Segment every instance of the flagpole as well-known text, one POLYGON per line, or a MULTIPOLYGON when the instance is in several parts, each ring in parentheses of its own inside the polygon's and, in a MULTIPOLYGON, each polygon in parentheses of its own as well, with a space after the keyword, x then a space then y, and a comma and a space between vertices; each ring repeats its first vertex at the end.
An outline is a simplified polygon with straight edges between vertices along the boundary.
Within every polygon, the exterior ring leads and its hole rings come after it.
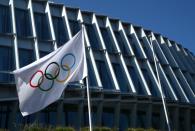
POLYGON ((86 77, 86 81, 87 95, 88 109, 89 123, 89 130, 92 131, 92 124, 91 111, 91 107, 90 96, 89 87, 88 76, 86 77))
MULTIPOLYGON (((87 72, 87 76, 85 80, 86 80, 86 86, 87 92, 87 96, 88 110, 89 124, 89 131, 92 131, 92 125, 91 110, 91 103, 90 96, 89 85, 88 74, 87 72)), ((85 46, 85 40, 84 42, 85 36, 85 28, 84 24, 82 24, 82 28, 83 38, 84 48, 85 46)), ((87 61, 86 63, 87 68, 88 70, 87 61)), ((86 55, 84 56, 86 57, 86 55)), ((84 58, 86 59, 88 58, 84 58)), ((85 50, 86 52, 86 49, 85 50)))
POLYGON ((165 98, 163 93, 161 84, 160 79, 160 78, 157 65, 157 59, 156 54, 155 54, 153 45, 152 41, 152 37, 150 34, 149 39, 150 37, 150 42, 153 55, 154 63, 155 63, 155 67, 157 75, 158 85, 159 83, 161 97, 162 99, 163 107, 165 115, 167 125, 168 129, 168 131, 171 131, 169 120, 166 106, 165 98))

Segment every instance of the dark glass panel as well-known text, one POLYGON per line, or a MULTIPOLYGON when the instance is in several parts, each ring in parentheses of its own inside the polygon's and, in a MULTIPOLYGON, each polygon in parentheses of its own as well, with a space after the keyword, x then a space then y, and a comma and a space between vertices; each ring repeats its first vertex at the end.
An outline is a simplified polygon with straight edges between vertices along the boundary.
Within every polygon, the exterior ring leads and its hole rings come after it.
POLYGON ((29 13, 27 10, 16 9, 15 11, 16 23, 17 35, 20 37, 26 37, 31 35, 31 27, 29 13))
POLYGON ((54 29, 57 42, 58 46, 60 46, 64 44, 68 41, 69 37, 68 39, 68 34, 67 34, 64 22, 62 17, 53 17, 55 16, 52 17, 53 25, 54 29))

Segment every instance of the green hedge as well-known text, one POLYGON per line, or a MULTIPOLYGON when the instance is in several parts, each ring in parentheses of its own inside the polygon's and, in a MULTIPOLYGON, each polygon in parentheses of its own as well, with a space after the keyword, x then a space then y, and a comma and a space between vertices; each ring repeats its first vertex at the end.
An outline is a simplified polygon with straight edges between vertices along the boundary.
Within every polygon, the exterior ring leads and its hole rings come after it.
MULTIPOLYGON (((93 131, 112 131, 112 129, 107 127, 95 127, 94 126, 93 131)), ((81 131, 89 131, 89 127, 83 127, 85 128, 81 128, 81 131)))
POLYGON ((127 131, 158 131, 158 130, 151 128, 147 129, 139 128, 128 128, 127 131))

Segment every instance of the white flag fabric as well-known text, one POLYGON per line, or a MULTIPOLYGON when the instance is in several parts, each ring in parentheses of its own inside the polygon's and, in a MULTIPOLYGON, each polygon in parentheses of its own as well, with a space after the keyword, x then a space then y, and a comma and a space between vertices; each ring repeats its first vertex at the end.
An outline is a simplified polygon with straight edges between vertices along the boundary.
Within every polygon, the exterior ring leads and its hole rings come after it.
POLYGON ((61 96, 68 83, 81 80, 87 76, 87 69, 85 52, 84 39, 84 34, 83 29, 78 33, 69 41, 63 46, 42 58, 20 69, 14 71, 14 73, 17 89, 19 101, 19 107, 22 114, 24 116, 37 112, 59 99, 61 96))

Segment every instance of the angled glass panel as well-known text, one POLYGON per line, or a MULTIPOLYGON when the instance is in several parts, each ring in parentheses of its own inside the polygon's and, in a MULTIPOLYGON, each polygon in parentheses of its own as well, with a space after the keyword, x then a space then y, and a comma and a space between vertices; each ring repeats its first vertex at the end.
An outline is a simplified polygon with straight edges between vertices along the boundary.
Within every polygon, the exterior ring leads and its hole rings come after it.
POLYGON ((68 40, 69 39, 68 36, 65 26, 64 22, 62 17, 58 17, 52 16, 52 20, 54 29, 55 35, 57 41, 57 45, 60 46, 66 43, 68 40))
POLYGON ((128 52, 123 39, 121 36, 121 34, 119 32, 115 31, 114 33, 116 38, 121 51, 123 55, 128 55, 128 52))
POLYGON ((129 91, 127 82, 125 76, 124 78, 124 74, 122 72, 121 66, 118 64, 114 63, 112 64, 113 66, 114 72, 115 72, 118 83, 120 87, 120 91, 123 92, 128 92, 129 91))
POLYGON ((91 48, 94 50, 96 50, 100 49, 100 44, 98 40, 98 37, 95 32, 95 27, 94 29, 93 25, 89 24, 85 24, 85 26, 87 31, 88 37, 90 41, 91 48))
POLYGON ((166 76, 170 83, 173 90, 175 94, 179 100, 180 101, 182 101, 182 98, 179 93, 177 89, 176 88, 178 87, 176 87, 168 74, 166 74, 166 76))
POLYGON ((135 45, 138 44, 135 40, 134 41, 131 35, 127 35, 129 42, 132 48, 134 53, 137 58, 141 58, 142 54, 141 56, 141 52, 139 52, 138 47, 135 45))
POLYGON ((0 5, 0 33, 11 33, 11 29, 12 27, 11 24, 12 26, 11 21, 11 12, 9 6, 6 6, 0 5))
POLYGON ((33 62, 34 60, 35 62, 35 56, 33 50, 25 49, 19 49, 19 59, 20 67, 26 66, 27 65, 33 62))
POLYGON ((155 89, 155 88, 159 88, 154 86, 150 77, 148 74, 149 72, 145 69, 141 69, 145 79, 149 88, 151 93, 152 93, 152 95, 157 97, 157 93, 155 89))
POLYGON ((29 12, 26 10, 19 9, 15 9, 16 26, 17 32, 17 36, 20 37, 25 37, 30 36, 32 35, 31 30, 31 25, 30 21, 29 12))
POLYGON ((46 14, 36 13, 34 13, 34 17, 35 21, 36 31, 38 39, 39 40, 49 40, 51 39, 51 35, 49 27, 49 22, 47 17, 46 14))
POLYGON ((0 53, 1 51, 0 60, 0 71, 1 71, 0 74, 0 82, 9 82, 13 81, 13 75, 11 75, 7 73, 3 73, 3 72, 4 71, 8 71, 8 72, 13 70, 15 63, 14 65, 13 52, 12 48, 8 47, 6 47, 0 46, 0 53))
POLYGON ((104 89, 114 89, 114 87, 112 83, 111 79, 108 73, 109 73, 107 69, 104 61, 102 61, 96 60, 96 63, 97 67, 100 77, 102 84, 104 89))
POLYGON ((93 68, 90 62, 89 63, 89 59, 87 59, 88 75, 90 76, 88 76, 89 78, 89 85, 93 87, 96 86, 97 86, 95 78, 95 75, 93 71, 93 68))
POLYGON ((106 48, 109 53, 114 53, 115 52, 112 40, 111 36, 108 32, 107 28, 100 27, 101 33, 105 44, 106 48))
POLYGON ((134 68, 130 66, 128 66, 128 70, 131 77, 134 85, 137 93, 139 94, 137 95, 145 95, 142 85, 139 80, 139 77, 136 72, 134 68))
POLYGON ((77 33, 78 33, 80 29, 80 25, 78 21, 73 20, 69 20, 70 30, 71 28, 72 36, 73 36, 77 33))

